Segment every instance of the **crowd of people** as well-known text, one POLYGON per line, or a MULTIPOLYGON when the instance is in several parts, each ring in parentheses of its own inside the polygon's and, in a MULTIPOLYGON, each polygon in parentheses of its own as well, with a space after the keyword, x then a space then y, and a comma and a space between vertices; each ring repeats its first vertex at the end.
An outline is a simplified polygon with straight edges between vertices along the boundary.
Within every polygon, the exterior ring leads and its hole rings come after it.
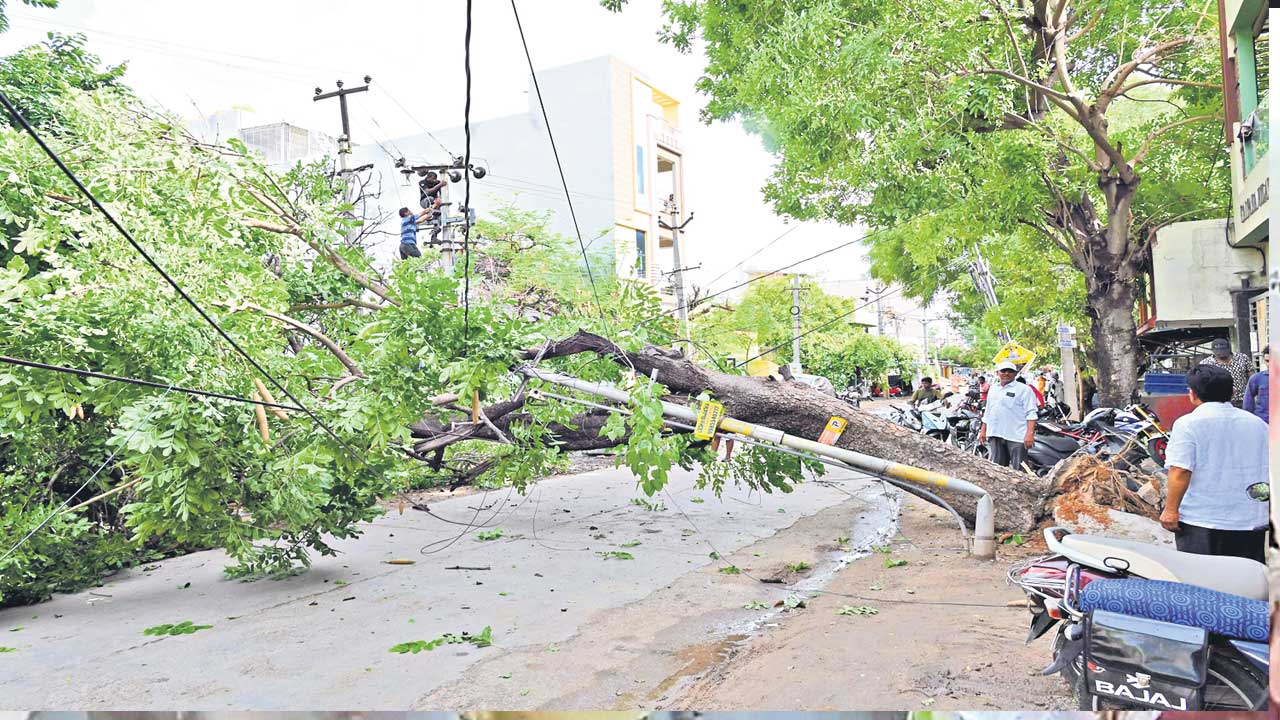
MULTIPOLYGON (((1176 548, 1183 552, 1244 557, 1263 563, 1269 519, 1269 477, 1268 472, 1269 374, 1264 363, 1269 360, 1269 347, 1263 349, 1264 368, 1256 373, 1250 356, 1233 352, 1230 342, 1222 338, 1211 343, 1211 354, 1186 374, 1187 396, 1194 410, 1173 422, 1166 453, 1167 493, 1159 524, 1174 534, 1176 548)), ((998 364, 993 380, 983 374, 973 378, 953 373, 949 397, 960 397, 965 384, 971 383, 983 404, 979 442, 988 446, 990 460, 1002 466, 1021 467, 1034 443, 1039 411, 1047 401, 1062 402, 1062 384, 1053 368, 1046 367, 1029 375, 1010 362, 998 364)), ((942 400, 945 394, 926 376, 910 399, 916 405, 942 400)))

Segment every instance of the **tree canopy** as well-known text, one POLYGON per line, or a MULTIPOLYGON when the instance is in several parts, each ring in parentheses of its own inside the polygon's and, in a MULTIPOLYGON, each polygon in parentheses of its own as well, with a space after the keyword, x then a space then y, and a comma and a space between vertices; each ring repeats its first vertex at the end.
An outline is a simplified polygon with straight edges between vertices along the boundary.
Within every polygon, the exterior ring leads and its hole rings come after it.
POLYGON ((699 90, 707 95, 704 121, 740 119, 779 159, 764 195, 785 215, 868 224, 874 275, 906 284, 917 297, 928 298, 944 288, 968 292, 957 259, 976 245, 990 258, 1007 306, 986 322, 1033 335, 1061 320, 1083 319, 1093 333, 1088 345, 1108 401, 1133 389, 1139 360, 1133 321, 1135 288, 1149 258, 1151 231, 1166 222, 1222 216, 1229 192, 1226 151, 1221 142, 1221 85, 1214 7, 1182 0, 1154 4, 1140 0, 960 0, 956 2, 852 0, 767 0, 749 3, 726 0, 667 3, 668 25, 659 33, 680 49, 700 35, 707 59, 699 90), (1023 295, 1041 297, 1042 307, 1027 305, 1023 295))

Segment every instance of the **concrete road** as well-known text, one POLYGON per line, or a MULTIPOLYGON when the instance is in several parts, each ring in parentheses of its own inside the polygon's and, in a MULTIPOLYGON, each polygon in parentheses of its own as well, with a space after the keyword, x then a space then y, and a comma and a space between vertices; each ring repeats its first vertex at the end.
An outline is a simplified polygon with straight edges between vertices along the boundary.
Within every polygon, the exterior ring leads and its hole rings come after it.
MULTIPOLYGON (((103 587, 33 606, 0 611, 0 644, 17 649, 0 655, 0 709, 202 710, 385 709, 447 709, 463 685, 469 698, 516 707, 597 707, 620 692, 594 695, 589 687, 570 698, 555 689, 573 683, 570 668, 599 668, 590 649, 554 654, 584 629, 624 615, 622 608, 645 609, 635 617, 669 620, 673 614, 695 618, 651 657, 672 656, 683 643, 705 643, 767 619, 771 610, 747 611, 723 590, 738 579, 718 572, 710 547, 741 565, 764 554, 743 549, 791 535, 792 547, 813 548, 837 534, 853 538, 853 547, 875 543, 892 530, 899 497, 872 479, 852 473, 829 473, 830 484, 805 483, 790 494, 760 495, 730 488, 721 499, 694 489, 694 475, 675 470, 668 491, 652 499, 664 507, 653 511, 630 502, 639 495, 631 474, 613 469, 544 480, 525 497, 505 492, 454 498, 432 504, 432 512, 464 525, 451 525, 417 511, 395 512, 366 526, 363 538, 337 542, 338 557, 316 559, 310 571, 284 579, 244 583, 222 579, 226 558, 220 551, 203 552, 120 573, 103 587), (493 647, 452 644, 419 654, 392 654, 392 645, 481 630, 492 627, 493 647), (158 638, 142 635, 149 626, 187 621, 214 627, 193 634, 158 638), (514 679, 499 669, 504 655, 519 651, 545 661, 514 679), (503 530, 502 538, 483 542, 465 529, 479 509, 478 521, 503 530), (664 591, 682 598, 646 610, 643 601, 664 591), (480 661, 496 669, 475 675, 468 672, 480 661), (630 553, 634 559, 601 556, 612 551, 630 553), (395 558, 413 559, 414 565, 385 564, 395 558), (685 594, 682 585, 702 588, 685 594)), ((820 584, 854 555, 831 548, 813 558, 816 567, 799 585, 820 584)))

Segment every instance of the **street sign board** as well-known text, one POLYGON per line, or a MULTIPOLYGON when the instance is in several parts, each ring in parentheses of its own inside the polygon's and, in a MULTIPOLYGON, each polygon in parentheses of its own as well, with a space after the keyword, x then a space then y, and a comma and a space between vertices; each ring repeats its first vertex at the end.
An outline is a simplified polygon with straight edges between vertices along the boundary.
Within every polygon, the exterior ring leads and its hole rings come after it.
POLYGON ((714 401, 704 401, 699 403, 699 408, 694 433, 695 439, 710 440, 715 434, 717 428, 724 414, 724 405, 714 401))
POLYGON ((1073 348, 1077 347, 1077 340, 1070 338, 1060 338, 1058 345, 1061 348, 1073 348))
POLYGON ((1068 334, 1074 334, 1075 330, 1073 326, 1063 324, 1057 325, 1057 332, 1059 335, 1068 334))
POLYGON ((844 418, 837 416, 832 416, 825 427, 818 440, 819 443, 830 445, 835 445, 838 439, 847 425, 848 421, 844 418))

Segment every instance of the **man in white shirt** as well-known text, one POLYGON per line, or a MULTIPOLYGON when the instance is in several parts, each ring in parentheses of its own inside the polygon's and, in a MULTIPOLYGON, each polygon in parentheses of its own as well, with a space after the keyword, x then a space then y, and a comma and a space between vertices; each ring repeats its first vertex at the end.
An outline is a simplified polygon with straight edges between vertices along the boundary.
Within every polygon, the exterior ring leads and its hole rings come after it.
POLYGON ((1005 362, 997 365, 998 383, 989 388, 978 443, 988 445, 991 462, 1021 470, 1026 459, 1026 452, 1033 444, 1038 408, 1039 404, 1032 389, 1027 385, 1015 381, 1017 370, 1013 363, 1005 362))
POLYGON ((1186 552, 1243 557, 1263 562, 1268 519, 1268 425, 1252 414, 1232 405, 1233 377, 1224 367, 1209 364, 1196 366, 1187 375, 1188 393, 1195 410, 1175 421, 1167 449, 1168 495, 1160 520, 1163 527, 1175 533, 1176 549, 1186 552))

